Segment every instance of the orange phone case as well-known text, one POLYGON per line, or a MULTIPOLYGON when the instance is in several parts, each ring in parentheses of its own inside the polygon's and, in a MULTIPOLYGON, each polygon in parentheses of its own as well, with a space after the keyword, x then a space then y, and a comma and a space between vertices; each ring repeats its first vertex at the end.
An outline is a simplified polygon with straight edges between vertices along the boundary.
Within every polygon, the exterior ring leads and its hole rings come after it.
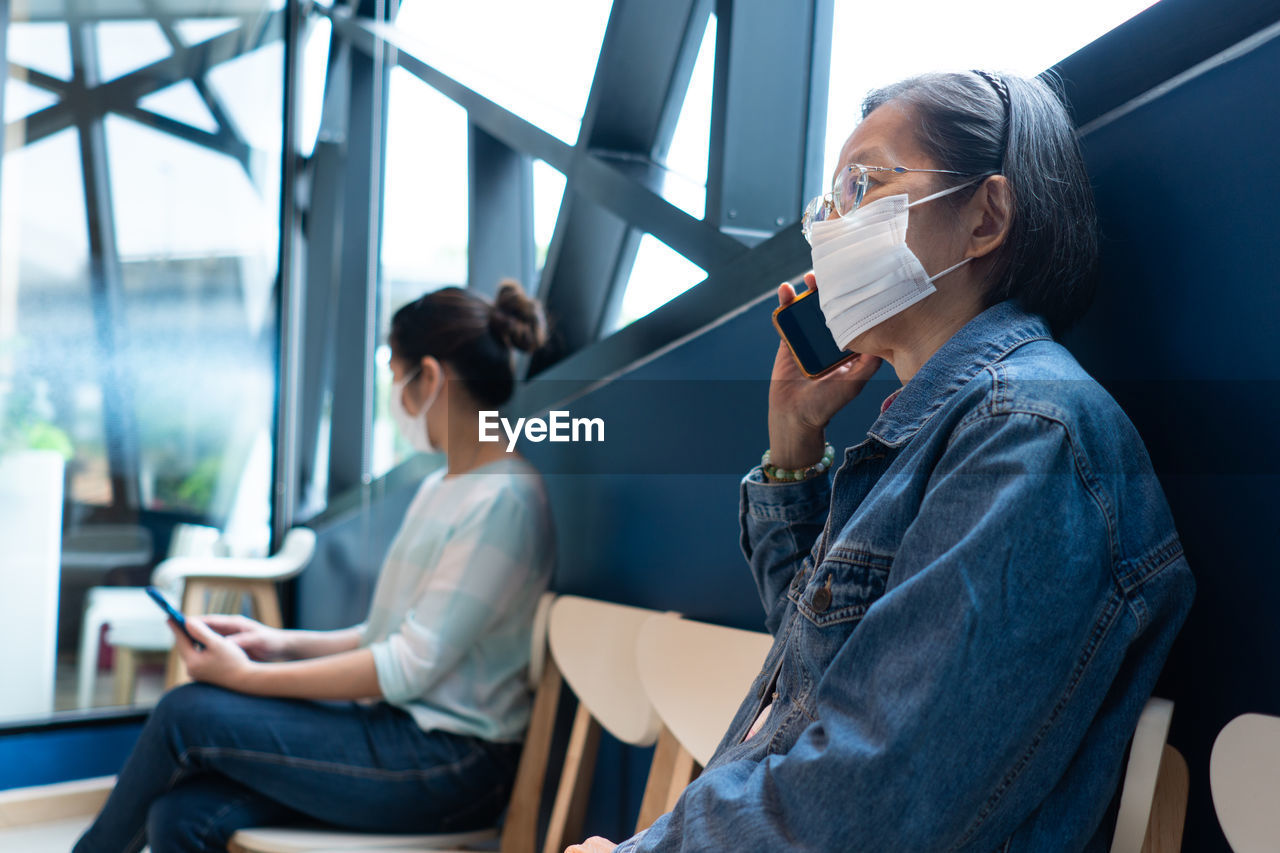
POLYGON ((773 324, 779 335, 786 345, 798 367, 805 376, 811 379, 820 378, 850 359, 855 357, 857 353, 847 353, 843 358, 817 373, 809 373, 799 359, 777 320, 777 315, 782 311, 794 305, 800 300, 816 294, 816 289, 810 288, 798 295, 788 306, 778 306, 771 314, 773 324))

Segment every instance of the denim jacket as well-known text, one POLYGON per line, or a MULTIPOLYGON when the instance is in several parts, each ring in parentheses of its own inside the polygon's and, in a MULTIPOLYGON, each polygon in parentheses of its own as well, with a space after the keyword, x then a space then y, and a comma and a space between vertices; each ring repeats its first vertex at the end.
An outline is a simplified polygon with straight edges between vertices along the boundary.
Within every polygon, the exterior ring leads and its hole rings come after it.
POLYGON ((897 394, 833 474, 782 485, 765 481, 758 466, 741 481, 741 543, 763 603, 774 645, 711 761, 668 813, 617 851, 787 850, 1011 853, 1108 849, 1110 826, 1103 820, 1120 780, 1128 743, 1196 589, 1167 504, 1141 439, 1119 406, 1050 335, 1043 319, 1008 300, 987 308, 950 338, 897 394), (770 710, 758 732, 743 740, 765 705, 770 710))

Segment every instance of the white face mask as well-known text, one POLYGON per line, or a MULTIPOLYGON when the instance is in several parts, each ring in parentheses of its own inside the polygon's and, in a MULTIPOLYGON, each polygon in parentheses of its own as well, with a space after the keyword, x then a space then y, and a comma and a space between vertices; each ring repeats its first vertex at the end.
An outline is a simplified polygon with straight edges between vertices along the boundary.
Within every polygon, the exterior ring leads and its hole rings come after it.
POLYGON ((439 448, 435 447, 429 437, 426 420, 426 415, 439 392, 440 387, 435 388, 417 416, 410 415, 404 405, 403 394, 409 381, 421 373, 421 366, 403 379, 393 384, 390 396, 390 412, 396 425, 404 439, 417 451, 427 453, 439 452, 439 448))
POLYGON ((861 333, 935 292, 932 282, 972 259, 967 258, 930 277, 917 257, 906 244, 910 207, 945 196, 977 181, 984 175, 910 203, 906 194, 887 196, 862 205, 848 216, 813 223, 811 230, 812 257, 821 309, 834 339, 841 349, 861 333))

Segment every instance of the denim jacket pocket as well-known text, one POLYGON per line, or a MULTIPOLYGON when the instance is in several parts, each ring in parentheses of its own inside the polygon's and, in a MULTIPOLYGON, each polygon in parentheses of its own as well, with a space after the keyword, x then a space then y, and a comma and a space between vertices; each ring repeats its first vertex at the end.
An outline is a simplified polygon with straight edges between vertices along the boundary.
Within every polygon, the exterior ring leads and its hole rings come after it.
POLYGON ((894 557, 862 548, 837 545, 829 550, 820 564, 790 587, 787 595, 799 611, 813 626, 822 627, 860 620, 871 605, 883 595, 894 557))

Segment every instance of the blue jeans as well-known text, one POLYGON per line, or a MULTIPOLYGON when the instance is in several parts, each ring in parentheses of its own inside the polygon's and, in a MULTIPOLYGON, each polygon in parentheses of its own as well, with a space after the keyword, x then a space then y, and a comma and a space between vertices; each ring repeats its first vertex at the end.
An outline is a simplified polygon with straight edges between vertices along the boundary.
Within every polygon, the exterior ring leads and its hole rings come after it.
POLYGON ((74 853, 134 853, 149 843, 153 853, 180 851, 223 851, 236 829, 254 826, 321 822, 352 831, 415 833, 465 831, 494 825, 508 802, 521 747, 519 743, 500 743, 439 731, 423 731, 408 713, 384 702, 368 705, 255 697, 204 684, 189 684, 170 691, 155 708, 100 815, 74 848, 74 853))

